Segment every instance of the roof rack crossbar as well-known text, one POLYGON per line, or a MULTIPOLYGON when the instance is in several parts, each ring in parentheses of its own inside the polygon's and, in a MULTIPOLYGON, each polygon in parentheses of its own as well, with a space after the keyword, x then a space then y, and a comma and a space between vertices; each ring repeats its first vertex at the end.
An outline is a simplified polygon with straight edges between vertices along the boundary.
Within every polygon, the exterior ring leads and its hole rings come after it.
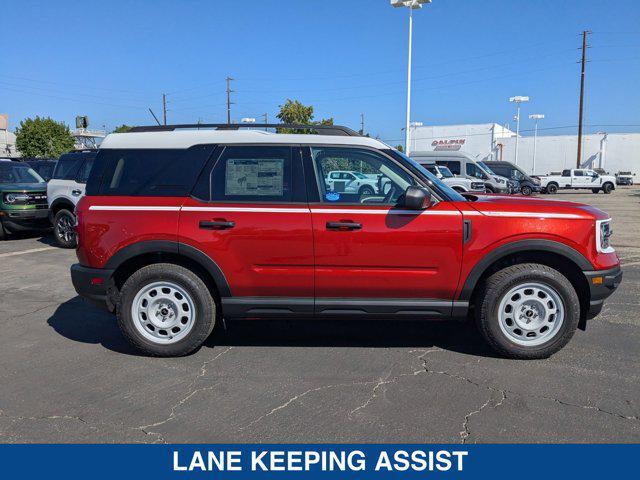
POLYGON ((295 130, 312 130, 324 135, 339 136, 361 136, 359 133, 347 127, 338 125, 317 125, 295 124, 280 124, 258 123, 234 124, 189 124, 163 125, 139 126, 132 127, 129 131, 130 133, 149 132, 173 131, 180 129, 209 129, 213 128, 217 130, 238 130, 242 128, 258 129, 259 128, 269 128, 295 130))

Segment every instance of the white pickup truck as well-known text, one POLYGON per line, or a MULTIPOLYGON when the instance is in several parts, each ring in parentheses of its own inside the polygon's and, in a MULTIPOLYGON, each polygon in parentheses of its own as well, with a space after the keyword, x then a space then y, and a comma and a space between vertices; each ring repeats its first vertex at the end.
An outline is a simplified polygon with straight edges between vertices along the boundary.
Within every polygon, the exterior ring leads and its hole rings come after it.
POLYGON ((562 171, 561 175, 557 175, 539 176, 543 193, 555 194, 560 189, 590 189, 594 193, 601 191, 608 195, 615 187, 615 177, 610 175, 601 175, 590 169, 567 169, 562 171))
POLYGON ((335 170, 329 172, 325 180, 328 190, 338 192, 365 195, 376 195, 384 193, 384 184, 390 180, 376 175, 366 175, 359 171, 347 170, 335 170))

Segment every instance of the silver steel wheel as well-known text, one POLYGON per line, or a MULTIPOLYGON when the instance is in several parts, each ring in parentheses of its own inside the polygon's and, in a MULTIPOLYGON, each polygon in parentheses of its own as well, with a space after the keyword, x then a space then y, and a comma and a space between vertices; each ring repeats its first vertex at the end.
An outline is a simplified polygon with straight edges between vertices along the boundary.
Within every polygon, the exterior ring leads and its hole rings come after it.
POLYGON ((63 241, 68 243, 73 241, 75 237, 74 224, 74 219, 70 215, 66 214, 61 214, 58 219, 56 226, 56 232, 59 238, 63 241))
POLYGON ((147 339, 158 344, 170 344, 178 342, 190 332, 195 324, 196 313, 194 301, 185 289, 172 282, 166 281, 152 283, 142 288, 133 299, 131 310, 132 320, 137 331, 147 339))
POLYGON ((556 336, 560 329, 564 320, 564 305, 560 296, 556 290, 549 285, 534 282, 514 286, 503 297, 499 305, 498 319, 500 328, 510 341, 523 346, 535 346, 543 344, 556 336))

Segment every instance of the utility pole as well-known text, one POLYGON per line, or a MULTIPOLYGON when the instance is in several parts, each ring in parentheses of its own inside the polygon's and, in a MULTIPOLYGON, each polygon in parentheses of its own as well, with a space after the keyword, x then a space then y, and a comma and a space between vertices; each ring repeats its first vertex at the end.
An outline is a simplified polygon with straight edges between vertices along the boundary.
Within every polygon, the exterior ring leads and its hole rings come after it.
POLYGON ((580 91, 579 110, 579 123, 578 130, 577 153, 576 168, 581 168, 582 147, 583 125, 584 90, 586 57, 587 41, 587 35, 592 32, 586 30, 582 32, 583 39, 582 44, 581 73, 580 91))
POLYGON ((360 134, 363 135, 364 135, 364 113, 361 113, 361 125, 360 134))
POLYGON ((163 118, 164 124, 166 127, 167 123, 167 117, 166 98, 166 94, 164 93, 162 94, 163 112, 163 118))
POLYGON ((233 92, 230 87, 230 83, 233 79, 233 78, 229 76, 228 75, 226 79, 227 85, 227 124, 230 125, 231 123, 231 93, 233 92))

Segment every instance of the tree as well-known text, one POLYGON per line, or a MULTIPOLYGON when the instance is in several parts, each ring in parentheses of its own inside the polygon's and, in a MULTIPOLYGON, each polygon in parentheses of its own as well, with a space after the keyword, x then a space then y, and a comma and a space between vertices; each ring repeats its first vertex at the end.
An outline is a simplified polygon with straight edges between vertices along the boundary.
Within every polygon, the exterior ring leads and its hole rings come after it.
MULTIPOLYGON (((318 121, 313 121, 314 116, 313 113, 313 106, 307 106, 296 100, 287 99, 287 101, 284 105, 280 105, 280 110, 276 117, 283 123, 292 124, 319 125, 333 125, 333 118, 325 119, 318 121)), ((278 129, 278 133, 314 133, 314 130, 278 129)))
POLYGON ((34 119, 28 118, 22 121, 16 131, 16 147, 23 157, 29 158, 40 157, 57 157, 64 153, 68 152, 74 148, 74 139, 68 126, 61 122, 57 122, 50 118, 42 118, 38 116, 34 119))
POLYGON ((402 145, 397 145, 396 148, 399 152, 404 152, 404 149, 402 145))
POLYGON ((129 132, 132 128, 132 127, 126 124, 122 124, 114 129, 113 133, 124 133, 129 132))

